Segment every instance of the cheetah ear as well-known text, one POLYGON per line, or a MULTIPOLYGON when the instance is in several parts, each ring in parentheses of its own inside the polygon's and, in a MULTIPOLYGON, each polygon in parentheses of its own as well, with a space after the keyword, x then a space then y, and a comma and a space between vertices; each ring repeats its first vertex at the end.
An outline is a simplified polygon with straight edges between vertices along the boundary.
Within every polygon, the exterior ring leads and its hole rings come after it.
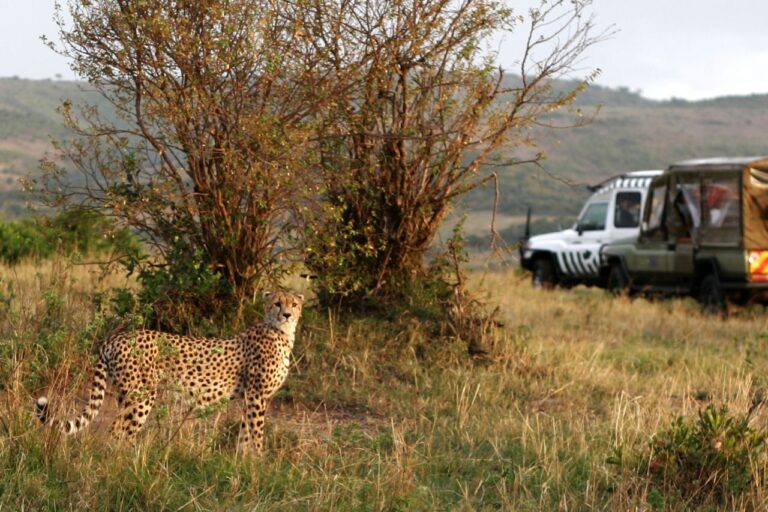
POLYGON ((303 294, 299 294, 295 296, 299 299, 299 301, 303 303, 305 300, 305 298, 303 294))
POLYGON ((272 294, 273 296, 273 292, 267 291, 266 290, 263 294, 263 298, 266 299, 268 299, 272 294))

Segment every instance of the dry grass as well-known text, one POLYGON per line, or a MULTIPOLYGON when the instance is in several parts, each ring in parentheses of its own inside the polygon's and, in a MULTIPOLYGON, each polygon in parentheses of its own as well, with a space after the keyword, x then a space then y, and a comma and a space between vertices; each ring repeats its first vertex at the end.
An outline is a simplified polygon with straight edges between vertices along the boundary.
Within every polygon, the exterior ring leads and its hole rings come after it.
MULTIPOLYGON (((499 305, 505 325, 487 339, 488 358, 476 361, 467 356, 464 343, 439 337, 432 324, 415 314, 392 319, 342 318, 309 307, 300 327, 293 373, 270 410, 267 453, 258 460, 240 460, 233 453, 236 407, 184 422, 179 406, 159 410, 135 446, 114 446, 100 433, 106 426, 67 440, 37 425, 31 413, 33 398, 40 388, 51 387, 60 407, 73 412, 76 392, 85 386, 90 348, 108 312, 97 307, 99 294, 127 284, 123 276, 102 277, 86 268, 59 263, 0 270, 0 384, 0 510, 72 509, 137 510, 624 510, 685 509, 686 504, 658 494, 628 458, 622 466, 607 462, 620 449, 626 454, 646 449, 651 438, 679 415, 691 416, 711 402, 744 413, 766 384, 768 323, 763 310, 742 311, 725 321, 700 315, 692 302, 613 299, 599 290, 581 288, 544 293, 531 290, 527 279, 510 272, 472 275, 473 291, 480 300, 499 305)), ((713 507, 756 511, 768 505, 762 483, 713 507)), ((752 422, 763 429, 767 415, 759 408, 752 422)))

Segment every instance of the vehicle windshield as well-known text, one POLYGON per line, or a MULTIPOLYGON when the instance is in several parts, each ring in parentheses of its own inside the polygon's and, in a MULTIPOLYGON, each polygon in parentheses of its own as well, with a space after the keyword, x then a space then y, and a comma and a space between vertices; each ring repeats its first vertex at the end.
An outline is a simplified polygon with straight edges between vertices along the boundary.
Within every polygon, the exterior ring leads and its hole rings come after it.
POLYGON ((604 230, 605 229, 608 210, 608 202, 598 202, 596 203, 589 204, 577 222, 577 229, 584 231, 604 230))

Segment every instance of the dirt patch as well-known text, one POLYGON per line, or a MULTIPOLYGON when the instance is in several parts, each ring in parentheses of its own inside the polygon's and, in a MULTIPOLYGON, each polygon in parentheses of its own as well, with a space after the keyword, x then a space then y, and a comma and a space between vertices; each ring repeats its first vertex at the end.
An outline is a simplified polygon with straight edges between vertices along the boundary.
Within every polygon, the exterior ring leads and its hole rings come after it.
POLYGON ((329 408, 324 404, 319 404, 312 406, 304 404, 287 404, 275 401, 270 407, 268 413, 268 421, 272 421, 274 426, 282 430, 292 431, 298 434, 300 438, 323 438, 331 436, 335 428, 354 426, 364 433, 372 436, 376 435, 389 426, 387 418, 372 415, 370 412, 355 408, 329 408))

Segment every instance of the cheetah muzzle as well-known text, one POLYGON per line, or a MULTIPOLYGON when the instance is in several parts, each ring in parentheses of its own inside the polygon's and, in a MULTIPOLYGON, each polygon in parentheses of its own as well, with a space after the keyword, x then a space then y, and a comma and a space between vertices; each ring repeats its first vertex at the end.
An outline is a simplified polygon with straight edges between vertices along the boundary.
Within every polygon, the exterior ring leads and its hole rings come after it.
POLYGON ((230 339, 203 338, 170 334, 158 331, 144 330, 118 334, 110 338, 100 347, 88 404, 78 418, 67 420, 52 420, 49 416, 49 401, 44 395, 36 401, 37 415, 43 423, 57 423, 62 433, 73 434, 85 428, 98 414, 103 402, 108 381, 114 386, 117 394, 118 412, 110 431, 116 439, 130 439, 141 429, 154 405, 160 383, 169 382, 179 387, 195 406, 200 408, 229 399, 243 399, 245 404, 240 430, 239 444, 244 449, 254 449, 260 453, 264 446, 264 421, 268 401, 283 384, 288 374, 295 333, 304 300, 302 295, 269 292, 264 294, 265 320, 230 339))

